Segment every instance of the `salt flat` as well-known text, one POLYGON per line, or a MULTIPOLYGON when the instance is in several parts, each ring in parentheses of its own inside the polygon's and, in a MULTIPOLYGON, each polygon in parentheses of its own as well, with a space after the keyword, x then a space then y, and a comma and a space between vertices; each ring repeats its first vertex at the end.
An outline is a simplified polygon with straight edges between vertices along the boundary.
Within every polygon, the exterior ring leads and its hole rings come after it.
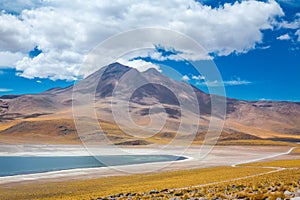
POLYGON ((33 174, 20 175, 5 177, 0 177, 0 185, 11 184, 17 184, 26 181, 36 181, 41 182, 58 181, 76 179, 98 178, 103 177, 125 175, 136 173, 147 173, 180 170, 185 169, 202 168, 220 166, 230 166, 239 163, 245 163, 254 160, 258 161, 268 158, 273 158, 287 154, 291 147, 275 146, 215 146, 204 158, 200 156, 200 146, 191 146, 187 149, 179 146, 174 147, 164 147, 157 145, 146 147, 140 147, 136 148, 128 147, 124 147, 116 149, 108 147, 104 147, 92 146, 87 149, 80 145, 0 145, 0 156, 79 156, 98 155, 125 155, 125 154, 130 155, 134 154, 143 155, 147 154, 156 155, 178 155, 187 157, 188 159, 180 161, 148 163, 142 164, 92 168, 75 169, 58 171, 33 174))

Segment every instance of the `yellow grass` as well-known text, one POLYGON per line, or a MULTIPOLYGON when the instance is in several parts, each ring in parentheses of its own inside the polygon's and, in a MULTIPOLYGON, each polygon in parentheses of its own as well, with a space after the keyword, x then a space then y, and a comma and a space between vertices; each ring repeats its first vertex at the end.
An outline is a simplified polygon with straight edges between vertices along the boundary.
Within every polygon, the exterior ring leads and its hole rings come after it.
POLYGON ((300 160, 277 160, 279 161, 262 162, 257 163, 253 163, 241 165, 242 166, 259 166, 276 167, 293 168, 300 168, 300 160))
POLYGON ((269 169, 243 168, 221 167, 214 167, 216 168, 198 169, 150 174, 115 177, 110 177, 97 179, 79 180, 64 182, 54 182, 45 184, 32 184, 4 187, 0 188, 0 200, 11 199, 46 199, 50 200, 59 199, 89 199, 124 192, 142 192, 152 190, 154 189, 159 190, 167 188, 174 188, 190 186, 207 183, 226 180, 239 177, 270 171, 269 169))
POLYGON ((18 120, 13 120, 15 121, 4 123, 0 123, 0 131, 4 130, 18 123, 20 121, 18 120))
MULTIPOLYGON (((0 134, 0 143, 26 143, 49 144, 80 144, 81 142, 78 137, 76 131, 72 134, 64 135, 59 133, 59 130, 54 128, 58 126, 58 125, 62 125, 74 130, 76 130, 73 119, 68 118, 62 119, 58 119, 52 118, 48 116, 43 116, 40 118, 34 118, 22 120, 28 122, 25 127, 20 128, 11 133, 7 134, 0 134), (39 128, 33 128, 32 124, 34 124, 39 128)), ((115 124, 110 122, 100 121, 100 125, 102 129, 106 134, 109 140, 114 143, 118 143, 131 140, 137 139, 125 133, 115 124)), ((261 145, 266 146, 266 145, 279 146, 296 146, 300 147, 300 145, 295 143, 285 142, 266 140, 232 139, 234 140, 219 140, 217 145, 252 145, 257 146, 261 145)), ((147 142, 161 144, 169 144, 170 142, 176 134, 176 132, 170 132, 166 133, 162 131, 155 136, 143 139, 147 142), (169 133, 169 136, 164 135, 169 133)), ((0 132, 10 127, 17 125, 23 121, 19 120, 16 120, 9 123, 4 124, 0 124, 0 132)), ((201 137, 196 137, 193 143, 197 145, 202 144, 203 142, 201 137)), ((96 141, 98 140, 93 140, 92 135, 84 135, 92 141, 96 141)), ((86 123, 92 126, 98 126, 98 124, 89 124, 88 120, 86 123)), ((186 138, 182 138, 182 140, 186 140, 186 138)))
POLYGON ((238 145, 261 146, 300 146, 299 144, 292 143, 288 142, 277 141, 267 140, 230 140, 226 141, 220 141, 216 144, 221 145, 238 145))
POLYGON ((299 155, 300 157, 300 147, 299 147, 295 149, 294 149, 291 154, 294 155, 299 155))
MULTIPOLYGON (((275 200, 279 198, 282 199, 289 199, 292 197, 283 193, 286 191, 296 193, 300 186, 298 182, 300 179, 300 169, 288 169, 278 172, 276 172, 256 177, 252 177, 245 179, 237 180, 219 184, 197 188, 193 189, 199 191, 203 191, 203 196, 211 198, 212 197, 216 197, 228 199, 251 199, 255 200, 266 199, 275 200), (212 191, 209 193, 204 191, 212 191)), ((283 160, 281 163, 285 165, 283 160)))

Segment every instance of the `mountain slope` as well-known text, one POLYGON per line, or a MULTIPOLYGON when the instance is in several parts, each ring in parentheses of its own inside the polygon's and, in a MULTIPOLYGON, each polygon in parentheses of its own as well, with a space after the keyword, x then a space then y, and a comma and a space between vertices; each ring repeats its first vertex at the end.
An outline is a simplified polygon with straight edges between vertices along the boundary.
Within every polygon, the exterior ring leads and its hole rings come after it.
MULTIPOLYGON (((88 94, 95 94, 95 101, 89 104, 82 103, 82 110, 90 106, 95 106, 99 120, 106 121, 110 124, 114 124, 114 117, 112 114, 111 105, 121 102, 129 102, 130 109, 130 114, 134 122, 139 125, 143 125, 151 124, 152 128, 161 130, 157 137, 166 138, 164 133, 171 133, 176 131, 180 123, 188 125, 195 125, 195 120, 190 120, 195 118, 199 119, 200 132, 206 131, 211 115, 211 95, 207 94, 195 87, 183 82, 178 82, 163 75, 154 69, 150 69, 142 73, 132 68, 117 63, 113 63, 97 71, 78 83, 76 87, 82 98, 84 99, 88 94), (166 124, 161 128, 158 124, 152 123, 158 121, 165 112, 167 117, 166 124), (200 117, 197 112, 198 108, 200 108, 200 117)), ((300 103, 288 102, 266 101, 244 101, 216 96, 213 97, 218 101, 226 100, 226 120, 224 132, 227 138, 243 138, 247 139, 260 138, 270 138, 279 137, 300 138, 300 103)), ((25 134, 23 130, 30 130, 24 126, 32 126, 32 123, 24 123, 24 121, 39 121, 39 127, 45 127, 40 124, 43 123, 53 127, 65 127, 65 121, 57 119, 72 119, 72 102, 80 101, 81 99, 72 99, 74 86, 65 88, 54 88, 39 94, 24 95, 16 96, 12 95, 0 97, 0 135, 15 135, 19 132, 25 134)), ((50 130, 57 133, 52 135, 59 135, 59 129, 51 128, 50 130)), ((110 136, 116 138, 123 134, 119 132, 110 136)), ((122 139, 127 138, 125 133, 118 142, 127 142, 122 139)), ((221 112, 217 111, 216 117, 221 116, 221 112)), ((44 134, 49 135, 49 131, 45 131, 41 130, 44 134)), ((128 122, 124 119, 123 125, 128 122)), ((73 130, 71 134, 77 134, 73 130)))

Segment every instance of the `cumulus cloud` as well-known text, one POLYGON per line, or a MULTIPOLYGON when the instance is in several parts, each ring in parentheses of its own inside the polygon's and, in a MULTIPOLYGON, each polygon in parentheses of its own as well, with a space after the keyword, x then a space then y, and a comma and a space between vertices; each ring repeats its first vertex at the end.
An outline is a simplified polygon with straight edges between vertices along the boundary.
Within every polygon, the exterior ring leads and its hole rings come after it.
POLYGON ((212 81, 206 80, 208 81, 197 82, 196 85, 203 86, 212 87, 229 86, 247 85, 248 85, 252 83, 251 81, 243 80, 239 79, 241 78, 235 78, 235 79, 223 81, 221 82, 216 80, 212 81))
MULTIPOLYGON (((272 0, 266 2, 258 1, 244 1, 231 4, 227 3, 218 8, 213 8, 192 0, 160 1, 146 1, 126 0, 113 3, 107 0, 93 1, 46 0, 42 1, 35 0, 17 1, 21 4, 5 0, 0 5, 3 10, 0 15, 0 54, 6 52, 22 54, 23 58, 15 57, 16 63, 14 67, 21 72, 20 75, 29 78, 38 77, 56 79, 75 79, 78 74, 78 69, 88 53, 99 43, 111 36, 127 30, 144 27, 161 27, 181 32, 192 38, 205 48, 208 52, 217 55, 228 55, 232 53, 244 53, 256 47, 257 43, 262 43, 263 35, 262 30, 271 29, 277 25, 276 18, 284 14, 279 4, 272 0), (36 46, 44 52, 35 58, 31 59, 26 55, 36 46), (10 14, 5 11, 16 11, 17 15, 10 14)), ((205 59, 205 55, 196 55, 186 49, 178 49, 181 53, 169 55, 167 59, 177 60, 182 56, 191 60, 205 59)), ((151 54, 158 59, 166 59, 160 53, 151 54)))
POLYGON ((0 53, 0 68, 7 68, 14 67, 15 63, 23 58, 25 55, 21 53, 17 52, 18 53, 14 53, 7 51, 3 51, 1 52, 0 53))
POLYGON ((241 85, 248 85, 252 83, 252 82, 245 80, 240 80, 239 78, 236 80, 223 81, 224 85, 226 86, 226 85, 230 86, 241 85))
POLYGON ((300 29, 298 30, 297 30, 295 34, 297 37, 297 41, 300 42, 300 29))
POLYGON ((184 75, 182 78, 183 81, 189 81, 190 79, 188 75, 184 75))
MULTIPOLYGON (((166 46, 154 45, 154 49, 149 50, 142 52, 138 52, 138 54, 134 54, 133 53, 132 58, 134 58, 133 54, 134 55, 137 57, 142 58, 147 58, 147 57, 157 61, 164 61, 168 60, 181 61, 187 60, 191 61, 206 60, 211 60, 214 58, 208 54, 210 52, 206 52, 204 49, 198 50, 192 49, 191 45, 189 50, 189 46, 185 47, 179 42, 179 43, 175 43, 179 41, 173 41, 173 45, 178 47, 179 48, 170 47, 166 46)), ((161 40, 164 40, 164 37, 171 37, 169 36, 161 36, 161 40)), ((186 41, 189 42, 191 41, 186 41)))
POLYGON ((5 10, 9 12, 18 13, 25 9, 30 9, 35 8, 41 5, 43 1, 44 0, 13 0, 15 1, 7 0, 1 0, 0 3, 0 8, 1 10, 5 10))
POLYGON ((189 75, 191 76, 187 75, 183 75, 182 80, 184 81, 188 81, 192 80, 197 81, 204 81, 205 80, 205 76, 199 75, 189 75))
POLYGON ((191 78, 194 80, 205 80, 205 76, 200 75, 196 76, 194 74, 191 78))
POLYGON ((276 38, 279 40, 291 40, 292 39, 288 33, 283 35, 282 35, 276 38))
POLYGON ((298 13, 295 18, 294 21, 290 22, 286 21, 281 22, 279 26, 282 28, 291 29, 296 29, 300 28, 300 13, 298 13))
POLYGON ((28 52, 34 43, 31 39, 30 37, 30 33, 31 31, 29 25, 25 23, 19 18, 16 16, 9 14, 4 13, 2 12, 0 16, 0 52, 4 51, 8 51, 13 53, 18 52, 28 52))
POLYGON ((157 71, 161 71, 160 67, 159 66, 154 64, 150 62, 147 62, 143 60, 139 59, 133 60, 129 60, 120 58, 116 61, 119 62, 119 63, 124 65, 127 66, 134 68, 141 72, 143 72, 151 68, 153 68, 157 70, 157 71))
POLYGON ((0 92, 9 92, 14 90, 12 89, 4 88, 0 88, 0 92))
MULTIPOLYGON (((292 22, 284 21, 280 23, 280 28, 291 29, 289 30, 294 32, 293 33, 297 38, 298 43, 300 40, 300 13, 297 13, 295 16, 294 20, 292 22)), ((289 34, 290 40, 291 38, 292 39, 289 34)), ((288 37, 286 36, 282 38, 288 37)), ((279 39, 278 37, 277 39, 279 39)))
POLYGON ((61 52, 42 53, 35 57, 34 58, 26 57, 16 63, 16 69, 22 72, 17 75, 31 79, 36 77, 43 78, 49 78, 52 80, 62 79, 67 80, 74 80, 78 77, 79 67, 79 63, 82 59, 82 55, 76 53, 71 51, 65 51, 61 52))
POLYGON ((268 46, 262 46, 257 48, 260 49, 264 49, 262 50, 268 49, 272 46, 270 45, 266 45, 268 46))

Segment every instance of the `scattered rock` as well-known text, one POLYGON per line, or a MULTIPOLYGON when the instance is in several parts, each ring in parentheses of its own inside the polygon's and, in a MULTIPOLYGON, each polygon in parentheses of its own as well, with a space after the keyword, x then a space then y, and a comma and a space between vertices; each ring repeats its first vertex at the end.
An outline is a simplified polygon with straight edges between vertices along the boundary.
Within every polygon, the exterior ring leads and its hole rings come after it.
POLYGON ((124 196, 128 197, 133 195, 129 192, 130 193, 128 193, 124 196))
POLYGON ((115 196, 119 197, 123 197, 124 195, 124 193, 120 193, 115 196))
POLYGON ((148 193, 151 194, 158 194, 160 192, 156 190, 152 190, 148 193))
POLYGON ((164 189, 159 192, 165 193, 163 192, 168 192, 168 189, 164 189))
POLYGON ((103 198, 99 198, 96 200, 108 200, 139 199, 160 199, 179 200, 183 199, 194 200, 205 200, 212 199, 210 200, 233 199, 248 199, 254 197, 258 199, 272 200, 281 200, 285 199, 296 200, 300 200, 300 184, 298 184, 298 181, 290 181, 292 182, 282 183, 280 182, 268 184, 270 183, 259 184, 239 185, 240 184, 232 185, 225 185, 222 189, 215 186, 204 188, 198 187, 200 188, 178 189, 173 189, 151 190, 149 192, 137 193, 121 193, 103 198), (284 193, 285 198, 281 197, 284 193))
POLYGON ((181 196, 185 195, 181 192, 177 193, 175 193, 174 196, 181 196))
POLYGON ((288 196, 292 196, 293 194, 293 193, 287 190, 284 192, 284 195, 288 196))

